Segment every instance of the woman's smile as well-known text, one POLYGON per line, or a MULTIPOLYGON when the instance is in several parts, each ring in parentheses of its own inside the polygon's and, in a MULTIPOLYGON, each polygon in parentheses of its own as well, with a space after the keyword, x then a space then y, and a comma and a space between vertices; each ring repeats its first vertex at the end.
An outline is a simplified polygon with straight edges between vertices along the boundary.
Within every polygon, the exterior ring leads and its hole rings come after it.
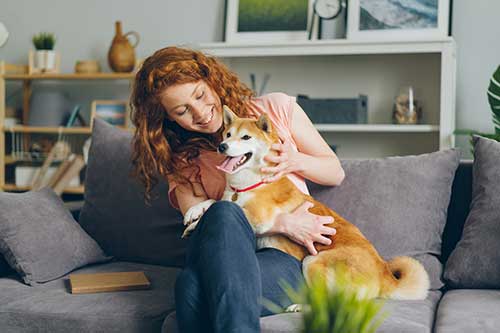
POLYGON ((214 110, 215 106, 212 106, 211 111, 210 109, 210 113, 207 120, 207 118, 204 119, 206 120, 200 121, 198 123, 198 125, 201 126, 205 127, 208 126, 213 119, 214 114, 214 110))
POLYGON ((163 93, 161 97, 162 104, 166 111, 169 118, 185 129, 189 131, 208 133, 214 133, 218 131, 222 125, 222 108, 220 99, 204 81, 200 80, 195 82, 175 85, 168 87, 163 93))

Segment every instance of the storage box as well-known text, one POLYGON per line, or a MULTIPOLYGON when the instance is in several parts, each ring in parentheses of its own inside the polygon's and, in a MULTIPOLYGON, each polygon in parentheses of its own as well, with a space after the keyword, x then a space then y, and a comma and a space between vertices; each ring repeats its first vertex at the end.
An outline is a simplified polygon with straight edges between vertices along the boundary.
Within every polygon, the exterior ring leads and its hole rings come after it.
MULTIPOLYGON (((17 165, 15 168, 15 186, 31 186, 33 180, 35 176, 39 171, 42 167, 17 165)), ((48 168, 48 169, 45 175, 44 179, 50 179, 57 169, 54 165, 48 168)), ((79 176, 75 176, 70 182, 68 186, 73 187, 77 187, 81 185, 79 176)))
POLYGON ((367 111, 368 99, 366 95, 361 95, 357 98, 309 98, 304 95, 297 95, 297 102, 309 117, 313 123, 352 124, 360 124, 367 123, 367 111))

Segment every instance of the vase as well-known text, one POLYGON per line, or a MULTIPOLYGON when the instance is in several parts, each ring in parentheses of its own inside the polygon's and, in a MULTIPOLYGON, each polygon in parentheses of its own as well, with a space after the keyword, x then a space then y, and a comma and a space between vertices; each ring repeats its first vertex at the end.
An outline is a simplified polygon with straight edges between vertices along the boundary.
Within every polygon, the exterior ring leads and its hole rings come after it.
POLYGON ((135 48, 138 44, 140 39, 138 33, 131 31, 124 34, 122 32, 122 26, 121 21, 115 21, 115 35, 113 39, 112 43, 108 52, 108 62, 111 69, 116 72, 130 72, 134 70, 136 58, 135 55, 135 48), (135 43, 131 44, 128 38, 132 34, 135 38, 135 43))
POLYGON ((63 126, 71 111, 71 103, 67 95, 59 90, 52 88, 40 87, 32 93, 30 100, 30 105, 31 105, 28 122, 28 126, 49 126, 47 127, 63 126))

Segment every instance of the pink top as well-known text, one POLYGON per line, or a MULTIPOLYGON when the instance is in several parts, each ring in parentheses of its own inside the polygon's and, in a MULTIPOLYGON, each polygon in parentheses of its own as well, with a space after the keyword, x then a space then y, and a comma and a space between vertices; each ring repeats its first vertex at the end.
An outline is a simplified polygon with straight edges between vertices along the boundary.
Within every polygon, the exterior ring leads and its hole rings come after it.
MULTIPOLYGON (((291 134, 292 116, 294 107, 295 97, 289 96, 283 93, 272 93, 251 99, 251 103, 252 110, 257 116, 265 112, 268 116, 277 131, 281 140, 290 142, 293 148, 297 151, 296 144, 291 134)), ((224 155, 211 151, 201 151, 196 163, 200 168, 201 184, 209 199, 219 200, 222 198, 226 184, 224 173, 215 167, 221 164, 225 157, 224 155)), ((309 194, 304 178, 297 174, 287 174, 287 176, 304 194, 309 194)), ((174 190, 177 185, 174 179, 168 178, 169 188, 168 196, 170 202, 173 207, 179 210, 178 204, 174 190)), ((186 176, 192 174, 189 179, 194 180, 193 170, 186 170, 186 176)))

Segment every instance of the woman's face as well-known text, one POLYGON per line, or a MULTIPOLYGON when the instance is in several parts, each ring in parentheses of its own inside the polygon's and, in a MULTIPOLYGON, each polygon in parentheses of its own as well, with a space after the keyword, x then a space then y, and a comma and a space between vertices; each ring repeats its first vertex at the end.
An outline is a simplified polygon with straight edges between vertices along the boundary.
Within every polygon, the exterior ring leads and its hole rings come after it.
POLYGON ((161 103, 166 111, 169 120, 174 121, 183 128, 190 131, 205 133, 214 133, 218 131, 223 124, 221 100, 205 81, 201 80, 196 82, 173 85, 165 89, 161 95, 161 103))

